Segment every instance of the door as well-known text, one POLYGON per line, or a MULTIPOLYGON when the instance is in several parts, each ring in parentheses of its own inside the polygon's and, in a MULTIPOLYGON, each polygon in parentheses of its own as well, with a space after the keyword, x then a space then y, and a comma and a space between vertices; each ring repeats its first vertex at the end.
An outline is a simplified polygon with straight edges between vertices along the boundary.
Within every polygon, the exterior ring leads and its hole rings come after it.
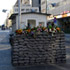
POLYGON ((28 20, 28 24, 30 24, 30 28, 36 27, 36 20, 28 20))

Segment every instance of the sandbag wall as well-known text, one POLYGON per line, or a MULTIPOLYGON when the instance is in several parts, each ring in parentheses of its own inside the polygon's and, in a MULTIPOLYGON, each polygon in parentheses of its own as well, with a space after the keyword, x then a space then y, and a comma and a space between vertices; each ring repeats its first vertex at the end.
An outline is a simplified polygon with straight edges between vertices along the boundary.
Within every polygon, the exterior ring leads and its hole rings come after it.
POLYGON ((23 34, 21 35, 18 34, 14 36, 11 38, 12 50, 12 64, 15 66, 27 66, 34 65, 38 65, 45 64, 43 65, 50 63, 65 63, 66 61, 66 57, 65 42, 65 37, 63 32, 59 33, 55 33, 52 37, 52 35, 48 35, 45 33, 43 33, 36 35, 36 38, 34 38, 28 35, 27 36, 23 34))

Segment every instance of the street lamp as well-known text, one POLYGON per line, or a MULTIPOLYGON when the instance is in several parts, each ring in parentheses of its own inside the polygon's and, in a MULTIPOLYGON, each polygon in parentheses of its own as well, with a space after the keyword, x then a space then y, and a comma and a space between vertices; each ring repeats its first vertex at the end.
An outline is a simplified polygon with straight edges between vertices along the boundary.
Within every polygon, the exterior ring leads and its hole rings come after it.
POLYGON ((47 12, 47 0, 46 1, 46 14, 47 12))
POLYGON ((18 25, 17 23, 18 27, 17 25, 18 28, 16 29, 20 29, 21 19, 21 0, 18 0, 18 25))

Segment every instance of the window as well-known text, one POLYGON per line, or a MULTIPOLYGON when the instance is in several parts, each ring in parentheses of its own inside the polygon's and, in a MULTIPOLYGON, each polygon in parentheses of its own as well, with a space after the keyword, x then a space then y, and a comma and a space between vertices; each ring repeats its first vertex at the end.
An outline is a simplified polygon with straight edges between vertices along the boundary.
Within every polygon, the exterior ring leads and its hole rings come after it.
POLYGON ((29 9, 26 9, 26 12, 29 12, 29 9))
POLYGON ((39 22, 39 26, 45 27, 44 26, 44 22, 39 22))
POLYGON ((31 9, 31 12, 35 12, 36 10, 35 9, 31 9))
POLYGON ((16 13, 18 10, 19 9, 15 9, 16 13))
POLYGON ((44 1, 40 4, 44 5, 45 3, 45 1, 44 1))
POLYGON ((37 12, 37 9, 35 9, 35 12, 37 12))
POLYGON ((20 10, 23 11, 24 11, 24 9, 20 10))

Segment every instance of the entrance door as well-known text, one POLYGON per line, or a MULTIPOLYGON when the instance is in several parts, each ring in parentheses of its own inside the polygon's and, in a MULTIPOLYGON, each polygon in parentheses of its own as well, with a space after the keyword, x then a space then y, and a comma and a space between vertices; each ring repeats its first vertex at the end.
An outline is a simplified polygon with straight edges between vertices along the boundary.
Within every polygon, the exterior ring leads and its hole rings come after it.
POLYGON ((36 27, 36 20, 28 20, 28 25, 29 23, 31 28, 36 27))

